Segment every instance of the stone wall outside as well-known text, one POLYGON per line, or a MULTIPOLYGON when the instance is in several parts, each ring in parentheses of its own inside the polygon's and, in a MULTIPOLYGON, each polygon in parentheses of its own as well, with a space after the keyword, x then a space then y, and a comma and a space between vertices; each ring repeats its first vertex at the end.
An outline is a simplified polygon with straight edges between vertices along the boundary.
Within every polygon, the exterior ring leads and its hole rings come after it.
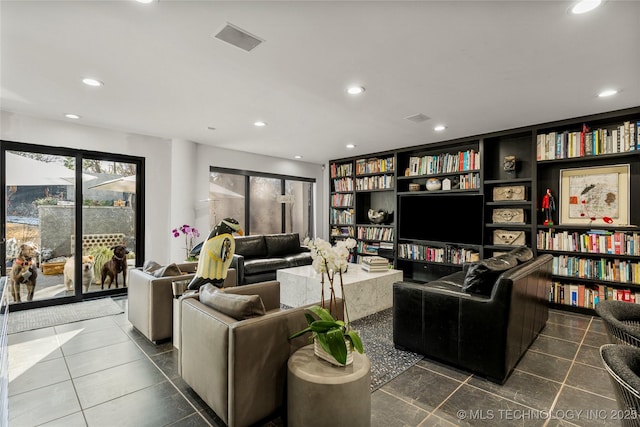
MULTIPOLYGON (((52 257, 71 256, 71 241, 74 234, 75 223, 74 219, 75 206, 71 205, 60 206, 50 205, 43 205, 38 207, 40 234, 40 250, 49 249, 53 251, 52 257)), ((135 211, 130 207, 119 207, 83 206, 82 210, 85 234, 107 234, 120 233, 124 234, 127 247, 133 251, 135 247, 135 211)))

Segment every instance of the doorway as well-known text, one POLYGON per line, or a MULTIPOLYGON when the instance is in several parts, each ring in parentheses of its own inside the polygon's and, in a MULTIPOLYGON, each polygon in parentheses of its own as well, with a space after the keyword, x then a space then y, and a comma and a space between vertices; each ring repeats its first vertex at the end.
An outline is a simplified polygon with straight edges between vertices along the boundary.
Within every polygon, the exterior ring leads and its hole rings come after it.
POLYGON ((1 141, 0 148, 0 204, 0 240, 0 275, 7 276, 9 305, 12 311, 79 301, 88 298, 126 294, 126 272, 117 271, 115 276, 109 271, 110 261, 118 258, 129 268, 135 267, 143 257, 142 231, 144 159, 136 157, 1 141))

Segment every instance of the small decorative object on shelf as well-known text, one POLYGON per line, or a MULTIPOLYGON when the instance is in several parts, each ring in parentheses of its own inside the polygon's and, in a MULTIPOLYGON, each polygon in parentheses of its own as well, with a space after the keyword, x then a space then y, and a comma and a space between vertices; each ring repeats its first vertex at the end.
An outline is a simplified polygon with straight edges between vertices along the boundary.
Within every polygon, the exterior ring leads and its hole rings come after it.
POLYGON ((429 191, 434 191, 439 190, 442 188, 442 184, 439 178, 428 178, 426 182, 426 189, 429 191))
POLYGON ((368 218, 371 223, 376 224, 382 224, 386 222, 388 218, 389 215, 387 211, 383 210, 368 209, 368 218))
POLYGON ((553 213, 556 209, 556 205, 554 196, 552 194, 550 189, 548 189, 542 199, 541 207, 542 211, 545 215, 545 219, 544 220, 543 225, 554 225, 553 218, 553 213))
POLYGON ((408 187, 409 187, 409 191, 414 191, 412 192, 420 191, 421 185, 417 183, 410 183, 408 187))
POLYGON ((357 331, 351 329, 349 319, 347 305, 344 294, 342 275, 347 270, 350 251, 357 244, 353 238, 338 242, 334 246, 320 238, 313 240, 306 239, 303 243, 310 249, 313 260, 312 265, 315 271, 321 274, 321 298, 322 306, 313 306, 308 309, 316 315, 317 319, 310 315, 306 315, 309 326, 290 336, 290 340, 311 331, 310 339, 314 344, 314 349, 316 356, 338 366, 345 366, 353 362, 353 357, 349 353, 355 350, 362 354, 364 351, 362 341, 357 331), (337 283, 335 283, 336 275, 339 280, 339 284, 344 310, 340 312, 337 300, 336 291, 337 283), (325 308, 325 275, 329 282, 329 308, 325 308), (345 320, 338 320, 344 316, 345 320))
POLYGON ((493 201, 498 201, 521 200, 525 200, 525 186, 501 186, 493 188, 493 201))
POLYGON ((509 155, 504 157, 503 162, 503 168, 506 173, 508 179, 512 179, 516 178, 516 157, 513 155, 509 155))
POLYGON ((442 190, 451 190, 451 180, 448 178, 446 178, 442 180, 442 190))

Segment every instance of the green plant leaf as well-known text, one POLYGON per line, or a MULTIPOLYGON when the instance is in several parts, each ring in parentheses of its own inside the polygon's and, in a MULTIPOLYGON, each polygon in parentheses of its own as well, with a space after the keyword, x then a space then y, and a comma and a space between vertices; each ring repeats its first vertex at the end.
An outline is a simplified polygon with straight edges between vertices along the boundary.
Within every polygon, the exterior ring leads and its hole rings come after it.
POLYGON ((344 335, 341 329, 333 329, 326 333, 327 342, 330 350, 329 352, 340 364, 345 365, 347 357, 347 349, 345 341, 344 335))
POLYGON ((321 346, 327 353, 332 354, 329 345, 327 341, 326 334, 315 334, 315 339, 319 342, 321 346))
POLYGON ((340 325, 339 325, 334 321, 315 320, 311 325, 309 325, 310 329, 314 332, 320 333, 324 333, 330 330, 335 329, 340 329, 340 325))
POLYGON ((298 337, 308 332, 311 332, 311 327, 308 327, 290 336, 289 339, 293 339, 298 337))
POLYGON ((311 325, 316 319, 310 314, 305 312, 304 315, 307 320, 308 324, 311 325))
POLYGON ((331 314, 325 309, 319 306, 312 306, 307 309, 317 315, 320 319, 320 320, 329 321, 335 321, 335 320, 331 314))
POLYGON ((351 330, 351 331, 346 332, 353 346, 360 354, 364 353, 364 351, 363 344, 361 339, 356 331, 351 330))

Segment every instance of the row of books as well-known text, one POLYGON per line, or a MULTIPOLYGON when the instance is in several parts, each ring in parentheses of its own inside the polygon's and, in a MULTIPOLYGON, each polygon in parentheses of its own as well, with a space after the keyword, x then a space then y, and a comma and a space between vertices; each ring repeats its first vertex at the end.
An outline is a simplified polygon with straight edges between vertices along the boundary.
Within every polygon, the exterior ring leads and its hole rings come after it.
POLYGON ((346 192, 349 191, 353 191, 354 187, 353 180, 352 178, 337 178, 333 180, 334 188, 333 186, 333 191, 342 191, 346 192))
POLYGON ((633 151, 639 148, 640 140, 640 120, 636 121, 626 121, 613 129, 599 128, 591 131, 585 124, 580 132, 551 132, 547 134, 541 134, 537 136, 537 161, 580 157, 633 151))
POLYGON ((331 178, 350 176, 353 174, 353 164, 351 163, 340 164, 332 163, 330 166, 330 170, 331 178))
POLYGON ((338 193, 336 194, 332 194, 331 199, 331 205, 334 207, 349 207, 353 205, 353 194, 345 193, 338 193))
POLYGON ((635 256, 640 256, 640 234, 637 232, 630 233, 600 230, 593 230, 585 232, 567 232, 539 231, 537 237, 537 248, 543 250, 553 250, 573 252, 608 254, 615 254, 635 256))
POLYGON ((367 256, 361 258, 361 263, 360 261, 361 266, 364 271, 373 272, 381 272, 385 271, 389 269, 389 261, 385 258, 378 256, 367 256))
POLYGON ((394 189, 394 179, 393 175, 381 175, 379 176, 372 176, 368 177, 356 178, 356 190, 366 190, 389 189, 394 189))
POLYGON ((460 151, 454 154, 444 153, 437 155, 431 155, 419 157, 417 156, 411 156, 409 159, 409 176, 426 175, 448 173, 462 171, 475 170, 480 168, 480 154, 474 150, 469 150, 465 151, 460 151))
POLYGON ((357 239, 378 240, 393 241, 394 237, 394 227, 357 227, 357 239))
POLYGON ((459 176, 459 183, 460 181, 459 189, 480 189, 480 180, 479 173, 470 173, 468 174, 459 176))
POLYGON ((354 232, 353 227, 347 226, 334 226, 331 228, 330 235, 333 237, 354 237, 354 232))
POLYGON ((452 246, 438 247, 432 247, 416 244, 398 244, 398 253, 400 258, 412 260, 417 260, 455 264, 462 264, 468 262, 476 261, 479 255, 477 251, 465 248, 460 248, 452 246))
POLYGON ((353 209, 338 209, 332 208, 330 212, 330 223, 337 224, 353 224, 354 220, 353 209))
POLYGON ((640 284, 640 262, 633 262, 625 260, 613 259, 589 259, 571 256, 563 256, 554 256, 552 266, 552 271, 554 275, 606 281, 628 283, 640 284))
POLYGON ((395 170, 394 163, 394 157, 389 157, 385 159, 360 159, 356 160, 356 174, 359 175, 373 173, 393 172, 395 170))
POLYGON ((549 301, 553 303, 562 304, 578 307, 593 309, 601 300, 617 300, 631 303, 640 304, 640 290, 634 290, 627 288, 616 288, 600 284, 596 284, 590 285, 553 282, 550 290, 549 301))
POLYGON ((357 252, 361 254, 378 255, 381 250, 384 251, 393 252, 393 242, 368 242, 358 241, 356 246, 357 252))

